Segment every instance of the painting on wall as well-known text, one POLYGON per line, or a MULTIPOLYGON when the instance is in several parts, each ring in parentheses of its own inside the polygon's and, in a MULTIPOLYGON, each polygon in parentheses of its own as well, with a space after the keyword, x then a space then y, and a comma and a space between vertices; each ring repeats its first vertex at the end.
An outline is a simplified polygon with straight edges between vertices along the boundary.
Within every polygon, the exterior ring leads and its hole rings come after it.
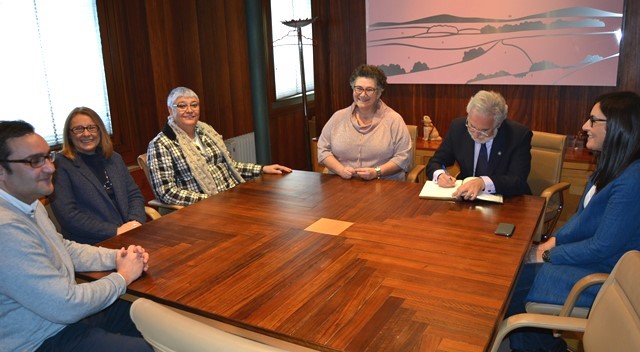
POLYGON ((616 86, 622 26, 623 0, 394 0, 367 0, 367 62, 380 67, 387 74, 389 83, 408 84, 495 84, 593 86, 616 86))

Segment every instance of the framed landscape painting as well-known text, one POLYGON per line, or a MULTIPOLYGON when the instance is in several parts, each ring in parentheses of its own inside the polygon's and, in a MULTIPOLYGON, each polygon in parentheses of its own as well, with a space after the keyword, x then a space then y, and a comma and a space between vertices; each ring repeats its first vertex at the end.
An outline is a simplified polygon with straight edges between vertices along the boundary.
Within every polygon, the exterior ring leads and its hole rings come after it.
POLYGON ((383 69, 387 75, 389 83, 562 85, 575 86, 616 86, 622 26, 623 0, 421 0, 367 0, 367 62, 383 69))

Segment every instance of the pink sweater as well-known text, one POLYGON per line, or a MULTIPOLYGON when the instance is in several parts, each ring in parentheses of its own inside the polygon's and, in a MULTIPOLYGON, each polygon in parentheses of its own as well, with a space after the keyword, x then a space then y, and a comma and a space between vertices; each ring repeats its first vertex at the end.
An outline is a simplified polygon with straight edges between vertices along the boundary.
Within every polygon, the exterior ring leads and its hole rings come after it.
POLYGON ((380 105, 374 116, 371 124, 363 127, 359 126, 353 114, 355 103, 349 107, 336 111, 324 127, 318 141, 318 161, 321 165, 326 157, 332 155, 345 166, 350 166, 355 168, 364 167, 376 167, 385 163, 390 160, 404 171, 382 177, 387 179, 404 181, 410 164, 411 150, 411 139, 404 121, 400 115, 380 100, 380 105))

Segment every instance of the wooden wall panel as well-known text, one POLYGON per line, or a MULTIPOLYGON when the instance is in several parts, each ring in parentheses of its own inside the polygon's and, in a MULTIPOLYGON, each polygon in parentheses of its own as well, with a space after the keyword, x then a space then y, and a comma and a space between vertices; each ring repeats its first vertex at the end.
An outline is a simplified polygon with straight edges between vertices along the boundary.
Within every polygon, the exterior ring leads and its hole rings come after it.
POLYGON ((153 118, 156 114, 154 88, 152 77, 150 49, 146 27, 147 23, 144 0, 118 1, 98 0, 97 4, 102 40, 103 54, 112 119, 113 131, 113 141, 118 152, 122 154, 125 161, 133 163, 138 154, 145 151, 147 143, 155 133, 149 132, 157 129, 153 118))
POLYGON ((171 89, 178 86, 185 86, 194 90, 200 97, 202 104, 201 120, 210 124, 227 138, 253 131, 253 121, 250 95, 244 2, 231 0, 218 1, 196 0, 98 0, 98 10, 112 114, 114 118, 114 138, 118 143, 117 150, 122 152, 127 163, 134 163, 137 155, 146 151, 148 143, 164 126, 167 116, 166 98, 171 89))
MULTIPOLYGON (((146 151, 147 143, 159 132, 166 120, 166 97, 171 88, 182 85, 192 88, 199 94, 203 105, 202 120, 212 125, 226 138, 253 131, 253 118, 246 37, 245 0, 97 0, 116 146, 128 163, 135 163, 135 156, 146 151)), ((465 115, 466 101, 479 89, 497 90, 504 95, 510 108, 510 118, 529 125, 532 129, 575 135, 586 118, 592 101, 600 94, 618 89, 640 91, 640 55, 637 49, 640 45, 640 1, 626 0, 624 30, 617 87, 436 85, 432 84, 390 85, 383 95, 383 100, 402 115, 408 124, 419 124, 423 115, 430 115, 441 133, 446 133, 451 119, 465 115)), ((348 78, 355 67, 366 61, 365 0, 312 0, 312 13, 319 18, 314 24, 315 100, 309 103, 310 116, 316 116, 318 132, 334 112, 349 105, 353 100, 348 78)), ((302 106, 299 99, 294 105, 273 104, 270 110, 270 128, 272 161, 299 169, 306 168, 304 149, 302 106)), ((261 0, 265 10, 265 26, 267 30, 269 0, 261 0)), ((273 86, 269 84, 269 100, 274 101, 273 86)), ((265 33, 265 47, 270 48, 270 36, 265 33)))

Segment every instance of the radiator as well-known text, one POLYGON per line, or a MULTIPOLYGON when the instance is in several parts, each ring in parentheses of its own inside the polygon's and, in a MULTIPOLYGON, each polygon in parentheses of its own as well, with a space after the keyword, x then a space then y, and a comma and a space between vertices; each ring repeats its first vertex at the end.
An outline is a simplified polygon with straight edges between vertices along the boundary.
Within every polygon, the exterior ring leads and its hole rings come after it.
POLYGON ((224 141, 227 148, 228 149, 232 159, 241 162, 245 162, 256 163, 255 138, 254 133, 253 132, 246 134, 227 139, 224 141))

